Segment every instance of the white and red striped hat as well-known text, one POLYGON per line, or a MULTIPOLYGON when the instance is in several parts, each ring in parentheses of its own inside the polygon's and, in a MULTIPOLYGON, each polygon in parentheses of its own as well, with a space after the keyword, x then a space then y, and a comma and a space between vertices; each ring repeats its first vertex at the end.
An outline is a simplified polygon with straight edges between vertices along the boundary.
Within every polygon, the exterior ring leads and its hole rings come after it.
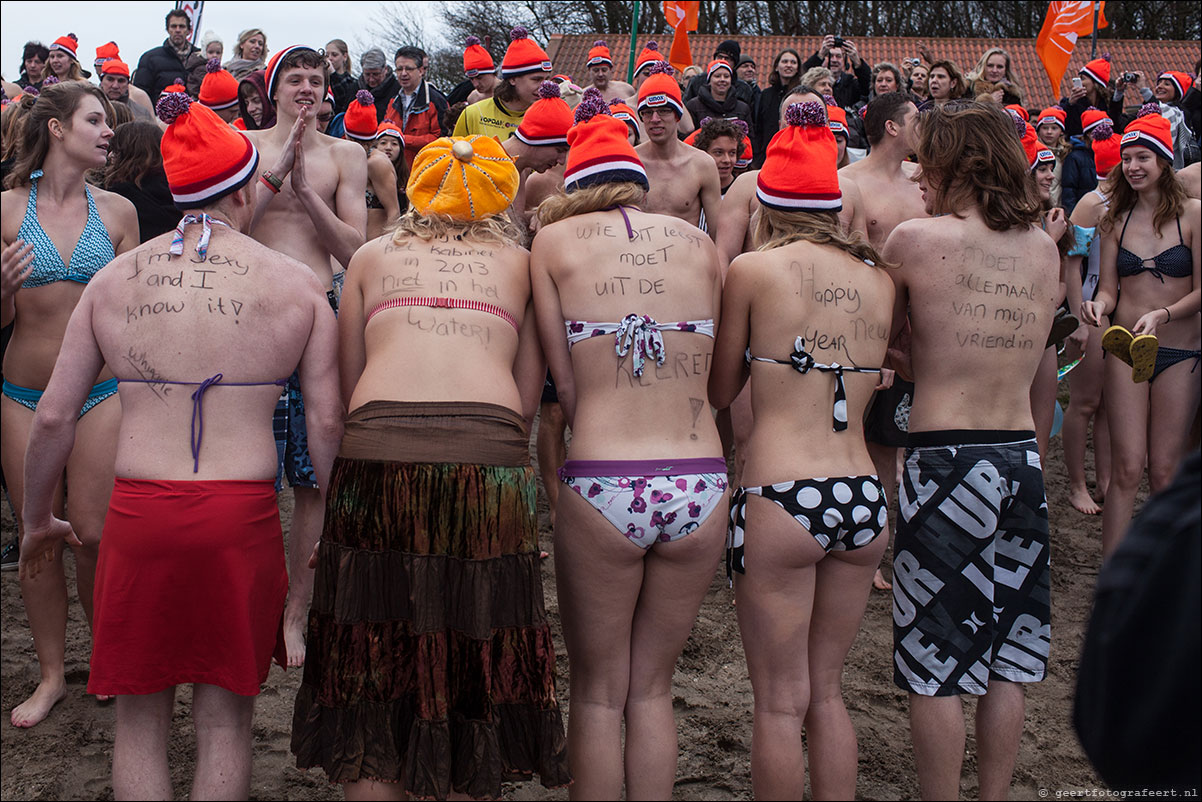
POLYGON ((837 144, 829 127, 823 104, 816 101, 791 104, 785 112, 786 126, 775 135, 768 146, 765 161, 758 175, 756 195, 762 205, 782 211, 842 211, 841 194, 837 170, 837 144))
POLYGON ((164 169, 175 204, 179 210, 204 207, 243 187, 254 177, 259 159, 258 152, 247 136, 233 128, 202 104, 193 102, 184 91, 164 91, 156 105, 156 115, 168 126, 162 137, 161 146, 164 169))
POLYGON ((567 134, 573 123, 573 111, 561 97, 559 85, 553 81, 544 81, 538 91, 538 98, 523 115, 522 121, 514 135, 525 144, 536 147, 563 145, 567 144, 567 134))
POLYGON ((1125 150, 1130 147, 1142 146, 1151 149, 1153 152, 1171 162, 1173 158, 1173 143, 1170 123, 1159 111, 1159 104, 1152 102, 1142 106, 1136 119, 1127 125, 1121 138, 1120 149, 1125 150))
POLYGON ((649 76, 641 85, 638 93, 636 110, 640 112, 646 108, 669 106, 675 111, 678 119, 683 118, 685 111, 680 88, 673 76, 674 70, 667 62, 654 62, 647 70, 649 76))
POLYGON ((648 190, 649 184, 643 164, 629 142, 627 125, 610 114, 608 106, 597 89, 590 87, 575 111, 575 124, 568 132, 567 139, 570 147, 564 173, 564 186, 567 193, 596 185, 614 182, 634 182, 648 190))

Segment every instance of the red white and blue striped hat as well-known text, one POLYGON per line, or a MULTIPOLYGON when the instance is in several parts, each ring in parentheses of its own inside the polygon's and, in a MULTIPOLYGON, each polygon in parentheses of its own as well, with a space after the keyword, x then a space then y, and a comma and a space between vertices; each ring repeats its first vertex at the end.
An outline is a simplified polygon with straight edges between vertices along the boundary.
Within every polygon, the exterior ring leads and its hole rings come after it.
POLYGON ((1120 149, 1125 150, 1130 147, 1142 146, 1150 149, 1158 155, 1171 162, 1173 158, 1173 143, 1170 123, 1159 111, 1159 104, 1152 102, 1142 106, 1136 119, 1128 124, 1121 138, 1120 149))
POLYGON ((522 121, 514 135, 521 141, 532 147, 567 145, 567 134, 573 123, 573 111, 561 97, 559 85, 553 81, 543 81, 538 92, 539 97, 524 114, 522 121))
POLYGON ((181 210, 204 207, 243 187, 254 177, 259 159, 258 153, 249 138, 223 121, 210 109, 199 103, 194 103, 179 86, 176 91, 163 91, 156 105, 156 114, 167 126, 161 142, 164 169, 175 205, 181 210))
POLYGON ((567 193, 585 188, 611 182, 631 182, 639 184, 646 190, 649 184, 643 165, 627 138, 627 125, 610 114, 609 109, 599 91, 590 86, 575 111, 575 124, 568 132, 567 139, 570 147, 564 173, 564 186, 567 193))
POLYGON ((317 51, 310 47, 302 45, 293 45, 279 51, 271 57, 267 65, 264 77, 269 101, 275 103, 274 94, 278 85, 280 66, 284 58, 293 53, 306 50, 316 53, 317 51))
POLYGON ((766 207, 783 211, 842 211, 841 194, 837 171, 837 144, 829 127, 823 104, 816 101, 791 104, 785 112, 786 126, 775 135, 768 146, 765 160, 757 179, 757 199, 766 207))
POLYGON ((651 65, 647 72, 649 76, 641 85, 638 93, 636 109, 639 113, 646 108, 669 106, 675 111, 678 119, 683 118, 685 111, 680 88, 672 74, 676 71, 668 63, 660 61, 651 65))

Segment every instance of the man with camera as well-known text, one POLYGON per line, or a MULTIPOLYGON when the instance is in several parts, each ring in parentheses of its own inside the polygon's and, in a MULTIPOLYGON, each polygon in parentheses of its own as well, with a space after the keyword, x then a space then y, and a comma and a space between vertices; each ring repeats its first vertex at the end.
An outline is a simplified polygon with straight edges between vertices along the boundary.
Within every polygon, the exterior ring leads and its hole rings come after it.
POLYGON ((872 76, 870 68, 863 60, 853 42, 844 39, 840 36, 827 34, 823 39, 819 50, 805 61, 801 69, 802 73, 813 67, 823 66, 831 70, 834 79, 833 96, 840 106, 848 110, 867 97, 871 88, 872 76))

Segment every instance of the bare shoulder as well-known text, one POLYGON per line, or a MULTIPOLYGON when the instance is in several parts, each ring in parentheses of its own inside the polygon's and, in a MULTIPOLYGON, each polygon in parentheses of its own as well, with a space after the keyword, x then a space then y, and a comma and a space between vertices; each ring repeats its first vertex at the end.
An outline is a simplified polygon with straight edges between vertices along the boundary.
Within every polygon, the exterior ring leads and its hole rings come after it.
POLYGON ((1202 162, 1196 162, 1177 172, 1177 177, 1183 184, 1189 197, 1196 200, 1202 197, 1202 168, 1202 162))
POLYGON ((848 177, 854 177, 865 172, 869 169, 867 162, 863 158, 862 159, 852 162, 838 170, 839 179, 841 183, 848 177))
POLYGON ((322 142, 322 147, 338 159, 366 162, 367 156, 362 146, 356 143, 331 137, 321 136, 318 141, 322 142))
POLYGON ((132 202, 119 194, 108 191, 93 185, 88 186, 101 214, 109 213, 124 219, 132 218, 136 220, 137 214, 136 209, 132 202))
POLYGON ((754 196, 759 171, 749 171, 737 177, 727 191, 723 199, 724 203, 729 202, 733 205, 739 203, 749 204, 750 199, 754 196))
POLYGON ((838 178, 840 189, 845 195, 849 195, 854 201, 858 201, 861 195, 859 185, 855 177, 844 173, 843 171, 839 171, 838 178))

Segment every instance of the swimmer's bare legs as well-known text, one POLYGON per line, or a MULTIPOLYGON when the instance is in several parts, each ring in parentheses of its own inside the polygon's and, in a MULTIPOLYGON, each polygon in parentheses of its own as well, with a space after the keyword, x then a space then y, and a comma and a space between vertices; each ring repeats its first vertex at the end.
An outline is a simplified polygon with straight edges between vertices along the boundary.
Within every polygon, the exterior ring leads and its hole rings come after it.
POLYGON ((323 523, 324 507, 320 492, 317 488, 295 487, 293 516, 289 532, 289 593, 284 615, 283 629, 288 667, 300 667, 304 665, 305 655, 305 636, 314 579, 314 570, 308 567, 308 561, 320 536, 323 523))

